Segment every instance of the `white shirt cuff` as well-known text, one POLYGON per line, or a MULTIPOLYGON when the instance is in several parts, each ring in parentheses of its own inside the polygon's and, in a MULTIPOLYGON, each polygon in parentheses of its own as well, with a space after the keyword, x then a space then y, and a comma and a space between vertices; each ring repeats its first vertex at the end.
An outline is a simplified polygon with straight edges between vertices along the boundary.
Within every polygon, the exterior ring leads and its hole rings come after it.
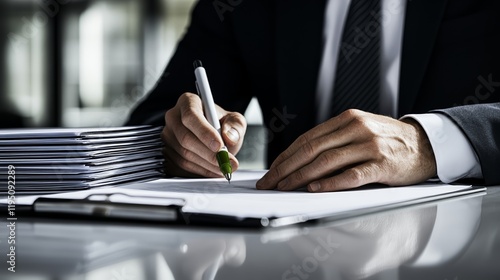
POLYGON ((407 118, 411 118, 417 121, 422 127, 426 133, 429 139, 435 156, 437 169, 437 175, 442 182, 449 183, 464 178, 482 178, 482 170, 477 155, 467 138, 457 125, 450 119, 446 116, 441 114, 412 114, 406 115, 401 119, 407 118))

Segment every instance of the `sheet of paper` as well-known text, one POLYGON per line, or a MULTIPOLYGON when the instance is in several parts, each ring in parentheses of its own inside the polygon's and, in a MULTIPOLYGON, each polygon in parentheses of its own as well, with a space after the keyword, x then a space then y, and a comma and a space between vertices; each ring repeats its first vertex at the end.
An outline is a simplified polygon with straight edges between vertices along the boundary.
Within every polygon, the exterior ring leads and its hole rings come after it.
MULTIPOLYGON (((471 186, 461 186, 441 184, 424 184, 411 186, 388 188, 378 188, 326 193, 309 193, 304 190, 288 192, 255 190, 255 182, 264 175, 266 171, 239 171, 233 174, 233 179, 230 184, 224 179, 162 179, 150 182, 132 184, 114 188, 103 188, 57 195, 51 197, 82 199, 92 194, 107 193, 122 193, 137 197, 136 203, 147 203, 148 199, 143 197, 168 198, 184 198, 187 203, 183 210, 188 213, 202 213, 226 215, 242 218, 285 217, 302 215, 313 217, 382 206, 411 201, 417 199, 452 193, 463 190, 471 189, 471 186)), ((35 200, 32 196, 18 199, 18 204, 30 204, 35 200)))
POLYGON ((83 151, 71 151, 68 146, 66 151, 60 152, 54 151, 36 151, 28 152, 30 151, 10 152, 0 152, 0 160, 5 160, 15 158, 32 158, 36 159, 57 158, 67 158, 69 152, 71 152, 70 156, 75 157, 98 158, 123 155, 125 153, 128 155, 132 155, 148 153, 156 151, 161 151, 160 145, 130 145, 127 147, 123 147, 116 149, 99 150, 83 151))
MULTIPOLYGON (((60 154, 87 151, 96 151, 114 149, 114 150, 123 148, 125 149, 130 147, 131 143, 123 142, 115 142, 117 143, 105 144, 86 144, 64 145, 47 145, 25 146, 4 146, 0 145, 0 153, 4 154, 7 153, 13 154, 14 153, 20 152, 24 153, 29 152, 60 152, 60 154)), ((145 147, 158 147, 159 139, 155 139, 151 140, 143 140, 134 142, 135 145, 139 145, 145 147)))
POLYGON ((72 138, 46 138, 16 139, 4 139, 0 140, 0 145, 5 146, 18 146, 41 145, 89 145, 108 144, 123 143, 121 142, 129 143, 133 143, 141 141, 146 142, 160 138, 158 135, 151 135, 142 135, 126 137, 113 137, 91 138, 80 138, 76 137, 72 138))
POLYGON ((162 131, 159 127, 143 126, 136 126, 134 127, 113 127, 91 128, 54 128, 32 129, 2 129, 0 136, 0 140, 9 139, 20 139, 43 138, 69 138, 78 137, 93 138, 124 137, 149 133, 162 131))

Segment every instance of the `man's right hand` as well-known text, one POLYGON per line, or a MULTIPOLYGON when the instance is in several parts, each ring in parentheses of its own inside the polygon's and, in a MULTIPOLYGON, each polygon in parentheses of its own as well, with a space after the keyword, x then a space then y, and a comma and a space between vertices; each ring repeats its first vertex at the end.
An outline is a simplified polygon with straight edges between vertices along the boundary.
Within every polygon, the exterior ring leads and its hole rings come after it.
POLYGON ((165 113, 165 127, 162 133, 162 139, 165 144, 163 151, 165 159, 165 170, 167 175, 183 177, 223 177, 216 160, 216 154, 225 143, 230 153, 230 160, 234 172, 238 168, 239 164, 235 156, 240 149, 242 145, 247 126, 245 118, 240 113, 234 112, 229 112, 216 105, 216 107, 221 125, 221 129, 223 137, 214 129, 206 119, 204 115, 201 99, 196 94, 190 93, 185 93, 180 96, 176 105, 165 113))

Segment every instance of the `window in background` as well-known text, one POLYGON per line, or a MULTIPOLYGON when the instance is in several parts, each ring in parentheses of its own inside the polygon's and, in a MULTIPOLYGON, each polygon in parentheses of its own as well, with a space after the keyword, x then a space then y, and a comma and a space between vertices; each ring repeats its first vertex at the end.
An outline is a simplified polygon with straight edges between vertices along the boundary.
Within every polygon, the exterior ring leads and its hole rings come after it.
MULTIPOLYGON (((39 127, 48 126, 106 126, 123 124, 130 109, 155 83, 160 76, 187 24, 194 0, 67 0, 63 1, 17 0, 1 0, 0 8, 0 115, 9 114, 10 123, 15 122, 15 126, 39 127)), ((0 120, 0 127, 6 127, 8 123, 4 124, 0 120)))
POLYGON ((62 125, 71 127, 92 126, 116 126, 124 123, 131 107, 152 88, 160 76, 187 24, 193 0, 172 1, 102 0, 99 1, 87 1, 86 5, 68 5, 61 19, 62 33, 63 68, 62 75, 62 125))
POLYGON ((2 0, 0 4, 0 116, 0 127, 44 126, 52 122, 50 113, 53 109, 53 96, 49 93, 53 85, 49 77, 52 70, 50 63, 52 57, 50 40, 52 35, 47 31, 52 27, 47 14, 39 13, 39 6, 33 1, 26 1, 2 0))
MULTIPOLYGON (((154 85, 161 75, 189 21, 189 15, 195 0, 53 0, 49 1, 33 0, 0 0, 0 127, 100 127, 119 126, 124 123, 131 109, 154 85)), ((265 137, 260 108, 254 99, 246 113, 249 126, 243 149, 238 157, 244 168, 262 168, 264 164, 265 137)))

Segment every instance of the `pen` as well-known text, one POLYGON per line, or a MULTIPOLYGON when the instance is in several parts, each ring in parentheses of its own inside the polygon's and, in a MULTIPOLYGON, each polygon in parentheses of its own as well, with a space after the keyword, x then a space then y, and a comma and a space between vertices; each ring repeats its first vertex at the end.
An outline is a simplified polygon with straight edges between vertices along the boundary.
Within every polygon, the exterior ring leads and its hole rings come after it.
MULTIPOLYGON (((209 123, 222 135, 221 128, 212 94, 206 73, 200 60, 196 60, 193 64, 195 69, 196 85, 197 91, 201 98, 205 115, 209 123)), ((230 163, 228 150, 225 144, 217 153, 216 157, 218 162, 219 167, 225 178, 230 182, 232 174, 232 168, 230 163)))

